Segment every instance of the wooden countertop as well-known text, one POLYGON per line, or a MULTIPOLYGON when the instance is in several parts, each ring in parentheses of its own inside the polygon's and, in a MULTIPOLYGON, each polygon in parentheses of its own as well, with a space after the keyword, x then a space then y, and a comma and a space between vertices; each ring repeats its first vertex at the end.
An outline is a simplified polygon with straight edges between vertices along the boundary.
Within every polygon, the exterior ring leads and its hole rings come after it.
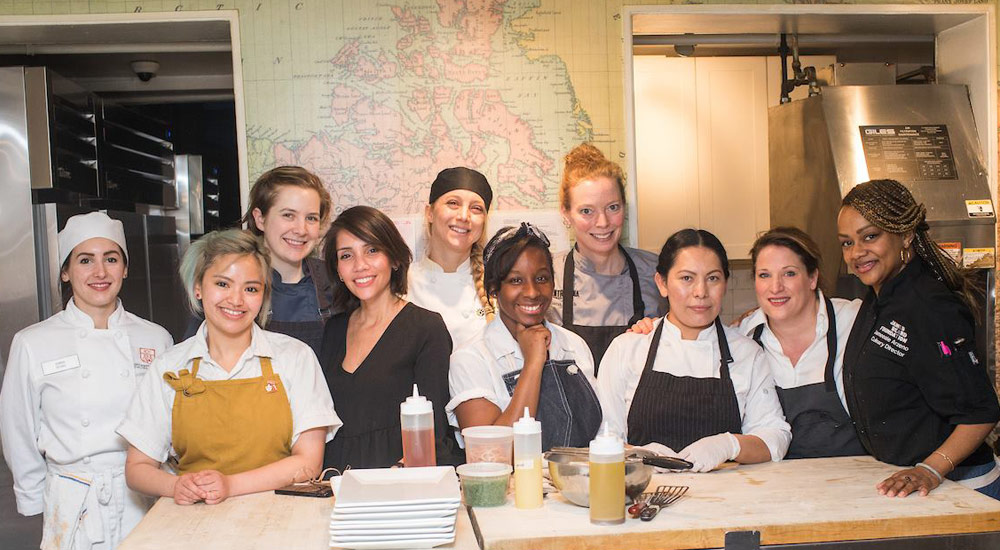
MULTIPOLYGON (((688 495, 662 512, 651 522, 628 519, 623 526, 596 526, 589 523, 588 510, 568 503, 560 495, 549 495, 540 510, 516 510, 511 496, 507 505, 496 508, 474 508, 471 515, 459 510, 455 543, 440 548, 471 550, 480 548, 476 539, 480 536, 484 550, 643 548, 654 549, 721 548, 727 531, 761 530, 761 544, 784 544, 1000 531, 1000 502, 948 481, 926 497, 913 496, 903 499, 891 499, 878 495, 873 485, 899 468, 865 457, 789 461, 747 466, 730 465, 709 474, 667 474, 654 476, 651 488, 659 484, 689 485, 688 495)), ((249 550, 281 548, 315 550, 329 549, 329 520, 334 500, 275 495, 271 492, 233 498, 214 506, 178 506, 169 498, 161 498, 121 546, 120 550, 175 549, 249 550)))
POLYGON ((721 548, 727 531, 761 530, 761 545, 803 543, 1000 531, 1000 502, 949 481, 926 497, 888 498, 877 494, 875 484, 900 468, 865 457, 824 458, 752 465, 732 465, 708 474, 676 473, 655 476, 649 487, 664 484, 690 486, 687 496, 663 511, 651 522, 628 519, 623 526, 597 526, 589 523, 588 509, 570 504, 558 495, 551 495, 539 511, 519 511, 511 504, 496 508, 476 508, 472 510, 473 522, 485 550, 637 548, 652 549, 721 548))
MULTIPOLYGON (((118 548, 122 550, 271 550, 279 548, 293 550, 325 550, 330 548, 329 522, 334 502, 333 498, 326 499, 276 495, 272 491, 232 498, 213 506, 198 504, 187 506, 176 505, 172 498, 160 498, 147 515, 118 548)), ((458 514, 455 543, 437 549, 479 550, 468 515, 463 507, 458 514)))

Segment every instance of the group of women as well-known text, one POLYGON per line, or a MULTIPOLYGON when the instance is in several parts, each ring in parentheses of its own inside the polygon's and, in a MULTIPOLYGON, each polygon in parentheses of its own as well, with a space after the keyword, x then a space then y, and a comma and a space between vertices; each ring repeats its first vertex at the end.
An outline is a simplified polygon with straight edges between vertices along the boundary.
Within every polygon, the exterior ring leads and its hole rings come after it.
POLYGON ((876 487, 885 495, 927 494, 948 477, 1000 499, 1000 469, 984 439, 1000 417, 997 397, 975 352, 973 312, 978 307, 968 275, 928 239, 924 208, 897 181, 879 180, 860 184, 845 197, 837 224, 845 262, 870 290, 864 300, 829 299, 820 289, 818 247, 796 228, 776 228, 759 237, 751 252, 759 308, 732 328, 718 320, 730 272, 725 248, 708 230, 685 229, 669 237, 658 256, 619 245, 625 214, 623 171, 586 143, 567 154, 560 190, 560 213, 576 238, 572 250, 553 258, 547 237, 531 223, 501 229, 487 241, 486 222, 494 194, 485 176, 467 168, 444 169, 432 183, 425 213, 426 256, 415 260, 392 220, 373 207, 351 206, 329 223, 332 201, 318 178, 300 167, 276 167, 255 182, 245 220, 248 229, 211 232, 191 245, 180 267, 191 310, 204 320, 175 347, 165 331, 124 311, 117 296, 127 272, 127 248, 120 223, 99 212, 71 218, 60 235, 61 276, 73 293, 64 311, 17 334, 0 396, 0 433, 21 514, 45 513, 43 548, 114 547, 142 516, 149 496, 171 496, 180 504, 217 503, 235 495, 270 490, 317 477, 323 467, 387 467, 403 461, 398 406, 416 387, 434 406, 436 462, 453 465, 463 460, 457 429, 482 425, 511 425, 526 409, 542 423, 543 447, 587 445, 603 422, 629 444, 688 459, 697 471, 710 471, 727 461, 751 463, 794 458, 869 454, 903 468, 876 487), (323 261, 310 257, 323 240, 323 261))

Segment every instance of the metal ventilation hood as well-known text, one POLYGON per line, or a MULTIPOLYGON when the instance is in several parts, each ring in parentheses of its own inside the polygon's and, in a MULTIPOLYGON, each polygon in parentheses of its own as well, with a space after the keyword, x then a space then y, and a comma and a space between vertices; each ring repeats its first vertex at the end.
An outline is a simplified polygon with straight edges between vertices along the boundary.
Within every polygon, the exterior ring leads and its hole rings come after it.
POLYGON ((841 198, 855 185, 871 179, 890 178, 903 182, 926 208, 932 237, 966 266, 992 268, 995 263, 995 219, 982 150, 979 143, 966 86, 938 85, 837 86, 822 88, 822 95, 769 108, 770 213, 772 225, 797 225, 816 238, 825 258, 823 276, 830 285, 843 271, 836 231, 836 220, 841 198))

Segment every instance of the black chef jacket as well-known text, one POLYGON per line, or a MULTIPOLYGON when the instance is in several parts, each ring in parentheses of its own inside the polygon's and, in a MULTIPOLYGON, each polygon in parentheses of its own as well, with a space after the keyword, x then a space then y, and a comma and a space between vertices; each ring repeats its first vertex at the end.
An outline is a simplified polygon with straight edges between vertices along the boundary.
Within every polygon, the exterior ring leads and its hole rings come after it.
MULTIPOLYGON (((869 453, 881 461, 903 466, 911 466, 925 459, 949 437, 955 425, 993 423, 1000 420, 1000 405, 983 363, 975 354, 973 318, 965 304, 941 282, 919 258, 915 258, 897 275, 885 283, 877 296, 871 289, 864 300, 846 346, 844 364, 844 381, 847 403, 860 440, 869 453)), ((990 449, 984 443, 961 464, 966 466, 981 465, 993 461, 990 449)))

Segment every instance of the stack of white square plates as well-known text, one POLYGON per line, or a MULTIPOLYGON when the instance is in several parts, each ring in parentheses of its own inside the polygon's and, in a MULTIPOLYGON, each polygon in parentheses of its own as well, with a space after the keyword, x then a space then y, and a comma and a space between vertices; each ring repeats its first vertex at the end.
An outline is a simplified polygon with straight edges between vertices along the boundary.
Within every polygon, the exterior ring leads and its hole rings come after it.
POLYGON ((330 526, 331 547, 357 549, 429 548, 454 542, 456 514, 462 500, 455 469, 449 466, 439 467, 351 470, 345 471, 337 493, 330 526))

